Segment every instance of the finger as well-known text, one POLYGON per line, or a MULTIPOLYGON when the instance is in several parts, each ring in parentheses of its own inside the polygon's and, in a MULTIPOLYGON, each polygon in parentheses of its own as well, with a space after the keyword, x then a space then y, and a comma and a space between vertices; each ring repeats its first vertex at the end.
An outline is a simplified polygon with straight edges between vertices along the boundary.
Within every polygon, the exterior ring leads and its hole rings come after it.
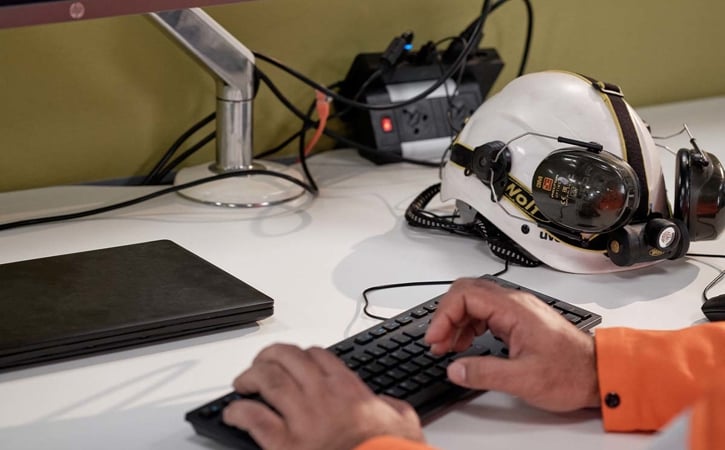
POLYGON ((281 448, 288 430, 283 419, 277 414, 260 402, 252 400, 238 400, 229 404, 223 411, 223 421, 228 425, 234 426, 248 432, 255 441, 263 448, 281 448))
POLYGON ((450 339, 439 342, 431 343, 430 351, 434 354, 441 355, 450 352, 460 352, 469 348, 475 338, 486 331, 485 326, 483 327, 474 326, 474 324, 469 324, 465 326, 457 328, 453 332, 450 339))
POLYGON ((342 360, 329 351, 318 347, 314 347, 307 350, 310 355, 317 360, 318 364, 325 370, 326 374, 325 378, 320 378, 310 381, 309 390, 310 395, 316 398, 320 396, 335 395, 342 393, 347 397, 360 399, 375 396, 370 387, 363 382, 359 375, 351 370, 344 364, 342 360))
POLYGON ((507 328, 505 318, 512 318, 510 312, 518 308, 517 302, 512 302, 510 297, 514 291, 502 287, 491 281, 476 279, 460 279, 455 282, 441 300, 428 328, 426 335, 426 341, 430 343, 452 343, 455 335, 455 329, 468 323, 475 322, 481 331, 491 327, 491 322, 498 318, 499 322, 498 327, 507 328))
POLYGON ((277 361, 256 360, 251 367, 238 376, 233 383, 235 391, 244 394, 257 393, 272 407, 285 417, 298 413, 304 404, 302 387, 297 381, 295 377, 291 374, 277 361))
POLYGON ((288 344, 274 344, 262 350, 255 359, 255 361, 272 361, 277 363, 286 369, 300 386, 304 387, 305 381, 311 378, 318 378, 324 375, 324 369, 308 353, 297 346, 288 344))
POLYGON ((515 361, 493 356, 482 356, 478 357, 469 357, 457 359, 448 366, 447 373, 449 380, 458 385, 472 389, 501 391, 516 395, 520 394, 520 385, 519 380, 526 377, 525 364, 520 361, 515 361))
POLYGON ((307 350, 308 355, 316 362, 316 364, 320 367, 321 371, 327 375, 356 375, 343 363, 341 359, 336 356, 331 352, 325 349, 318 347, 312 347, 307 350))
MULTIPOLYGON (((426 332, 426 339, 429 343, 440 342, 452 342, 456 333, 456 329, 464 326, 472 317, 467 316, 466 309, 467 298, 474 293, 474 280, 463 278, 455 281, 444 295, 439 303, 426 332)), ((476 295, 481 296, 480 289, 476 289, 476 295)))

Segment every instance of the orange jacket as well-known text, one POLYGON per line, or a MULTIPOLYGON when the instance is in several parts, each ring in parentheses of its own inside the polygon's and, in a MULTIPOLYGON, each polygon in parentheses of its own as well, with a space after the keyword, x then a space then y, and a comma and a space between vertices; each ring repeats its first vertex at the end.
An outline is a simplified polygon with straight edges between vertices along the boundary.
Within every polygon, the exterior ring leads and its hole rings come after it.
POLYGON ((725 387, 723 375, 725 371, 725 322, 707 324, 674 331, 649 331, 620 328, 604 328, 597 331, 595 336, 599 382, 604 428, 609 431, 658 430, 687 408, 693 408, 690 424, 689 447, 692 450, 725 449, 725 432, 719 423, 725 411, 725 387))
MULTIPOLYGON (((691 407, 689 446, 690 450, 725 449, 725 429, 720 423, 725 414, 725 322, 702 325, 675 331, 652 331, 623 328, 604 328, 597 330, 595 335, 598 373, 604 428, 608 431, 651 431, 660 429, 681 412, 691 407)), ((433 447, 390 436, 382 436, 367 440, 355 450, 427 450, 433 447)))

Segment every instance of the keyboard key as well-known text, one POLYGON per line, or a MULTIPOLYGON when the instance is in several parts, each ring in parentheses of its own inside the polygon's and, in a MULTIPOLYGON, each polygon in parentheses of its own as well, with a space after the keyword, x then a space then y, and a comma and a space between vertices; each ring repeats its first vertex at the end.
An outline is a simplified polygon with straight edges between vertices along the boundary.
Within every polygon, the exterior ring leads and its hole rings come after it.
POLYGON ((361 363, 365 364, 370 362, 373 361, 373 357, 371 355, 364 353, 359 353, 361 354, 356 354, 352 356, 352 360, 353 359, 361 363))
POLYGON ((369 333, 365 333, 365 334, 359 336, 355 338, 354 342, 361 345, 364 345, 374 340, 374 336, 370 335, 369 333))
POLYGON ((369 331, 369 334, 375 337, 379 337, 384 335, 387 334, 388 331, 384 328, 382 327, 380 327, 373 330, 369 331))
POLYGON ((423 354, 425 351, 425 349, 414 343, 408 345, 404 347, 403 348, 404 351, 414 356, 423 354))
POLYGON ((436 361, 424 355, 420 355, 412 359, 412 362, 417 365, 421 367, 427 367, 434 364, 435 362, 436 361))
POLYGON ((410 374, 418 373, 420 370, 420 366, 417 365, 412 363, 405 363, 398 366, 399 369, 407 372, 410 374))
POLYGON ((393 369, 386 372, 386 375, 392 378, 397 382, 398 381, 404 380, 409 378, 410 374, 398 368, 393 369))
POLYGON ((367 348, 365 351, 371 355, 378 358, 383 356, 383 355, 387 354, 386 350, 385 350, 380 347, 370 347, 372 348, 367 348))
POLYGON ((578 324, 582 319, 582 318, 574 314, 568 312, 563 314, 563 317, 573 324, 578 324))
POLYGON ((410 316, 405 316, 395 319, 396 322, 402 325, 406 325, 412 322, 413 322, 414 319, 410 316))
POLYGON ((393 358, 390 356, 385 356, 383 357, 378 359, 377 362, 387 368, 390 368, 395 367, 399 365, 399 361, 397 359, 393 358))
POLYGON ((428 311, 422 308, 420 308, 411 312, 411 314, 414 318, 418 319, 423 317, 427 315, 428 313, 428 311))
POLYGON ((391 377, 386 375, 379 375, 381 376, 374 377, 371 381, 382 388, 385 388, 391 386, 395 381, 396 380, 391 377))
POLYGON ((396 386, 389 388, 384 391, 385 394, 395 398, 402 399, 406 396, 408 395, 408 391, 407 391, 396 386))
POLYGON ((390 356, 401 362, 404 362, 412 358, 413 356, 412 354, 403 350, 396 350, 390 354, 390 356))
POLYGON ((404 335, 397 335, 392 337, 391 340, 396 343, 400 345, 405 345, 413 341, 414 340, 410 337, 403 334, 404 335))
POLYGON ((354 345, 350 343, 343 343, 337 345, 333 347, 333 352, 339 356, 340 355, 344 354, 353 350, 354 349, 354 345))
POLYGON ((388 352, 392 351, 398 348, 400 346, 399 345, 391 340, 392 341, 384 341, 379 343, 378 346, 382 348, 388 352))
POLYGON ((433 381, 433 378, 423 373, 419 373, 412 377, 411 380, 415 381, 417 383, 422 386, 426 385, 432 381, 433 381))

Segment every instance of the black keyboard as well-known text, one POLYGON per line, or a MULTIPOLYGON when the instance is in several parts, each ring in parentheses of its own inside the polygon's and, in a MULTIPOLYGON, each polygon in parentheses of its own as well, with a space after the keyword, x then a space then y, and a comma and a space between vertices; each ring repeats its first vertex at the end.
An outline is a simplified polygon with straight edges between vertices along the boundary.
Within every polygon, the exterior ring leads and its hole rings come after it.
MULTIPOLYGON (((488 332, 478 337, 467 351, 439 356, 431 354, 423 338, 432 313, 436 310, 440 297, 436 297, 327 348, 333 352, 355 371, 374 392, 386 394, 409 402, 415 408, 422 421, 462 400, 477 395, 482 392, 459 387, 447 381, 446 368, 451 361, 464 356, 492 355, 506 358, 508 350, 501 341, 488 332)), ((198 434, 236 448, 255 449, 259 448, 246 432, 224 424, 221 419, 221 412, 226 405, 243 396, 232 392, 188 412, 186 418, 198 434)), ((588 330, 601 322, 601 316, 568 303, 492 276, 483 277, 503 286, 531 293, 557 310, 568 320, 582 330, 588 330)))

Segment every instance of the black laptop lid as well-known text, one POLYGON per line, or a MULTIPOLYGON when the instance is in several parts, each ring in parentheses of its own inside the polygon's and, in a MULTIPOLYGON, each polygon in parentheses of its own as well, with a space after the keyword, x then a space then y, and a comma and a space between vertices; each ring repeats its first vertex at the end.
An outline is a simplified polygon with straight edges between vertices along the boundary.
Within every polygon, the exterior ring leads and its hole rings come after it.
POLYGON ((0 265, 0 367, 24 364, 142 344, 146 341, 155 341, 185 336, 238 326, 272 315, 273 301, 266 295, 171 241, 156 241, 17 262, 0 265))

